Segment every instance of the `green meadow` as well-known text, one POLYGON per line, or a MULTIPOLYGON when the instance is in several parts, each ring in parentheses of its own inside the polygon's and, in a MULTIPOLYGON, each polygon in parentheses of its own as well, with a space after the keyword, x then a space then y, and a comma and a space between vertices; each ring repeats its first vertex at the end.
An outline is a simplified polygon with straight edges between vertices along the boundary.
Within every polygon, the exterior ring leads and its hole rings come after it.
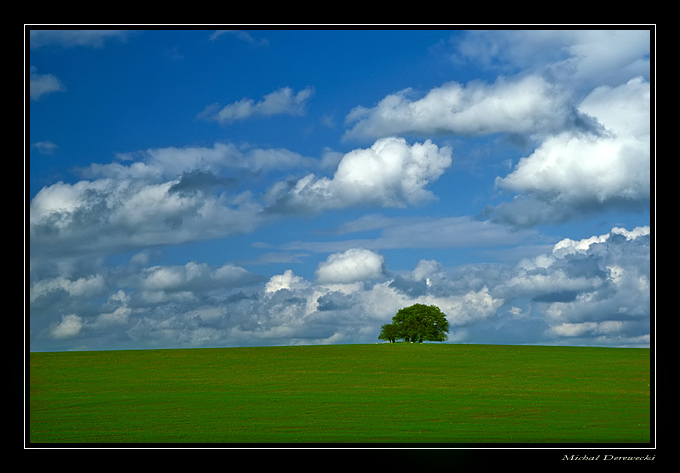
POLYGON ((650 443, 650 349, 394 343, 390 344, 40 353, 30 353, 28 434, 30 443, 264 443, 461 444, 498 443, 583 444, 588 443, 631 444, 650 443))

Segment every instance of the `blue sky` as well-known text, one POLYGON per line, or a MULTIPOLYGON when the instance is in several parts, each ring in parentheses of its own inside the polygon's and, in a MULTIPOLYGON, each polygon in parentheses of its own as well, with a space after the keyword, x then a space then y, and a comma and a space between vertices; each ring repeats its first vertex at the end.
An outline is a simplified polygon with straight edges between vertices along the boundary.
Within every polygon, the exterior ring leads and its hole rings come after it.
POLYGON ((28 336, 32 351, 355 343, 372 343, 399 308, 415 303, 438 304, 450 321, 449 342, 647 347, 651 341, 651 138, 650 30, 330 30, 34 30, 27 37, 29 195, 28 212, 29 299, 28 336))

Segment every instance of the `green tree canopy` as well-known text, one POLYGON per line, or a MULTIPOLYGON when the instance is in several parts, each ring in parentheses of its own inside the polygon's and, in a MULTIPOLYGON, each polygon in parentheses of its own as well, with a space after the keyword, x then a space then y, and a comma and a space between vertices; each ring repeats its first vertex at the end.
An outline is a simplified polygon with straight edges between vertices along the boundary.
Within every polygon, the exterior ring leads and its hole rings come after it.
POLYGON ((448 339, 449 324, 445 314, 435 305, 414 304, 412 306, 400 309, 392 319, 392 323, 383 325, 378 339, 393 342, 397 340, 402 340, 421 343, 424 341, 444 341, 448 339))

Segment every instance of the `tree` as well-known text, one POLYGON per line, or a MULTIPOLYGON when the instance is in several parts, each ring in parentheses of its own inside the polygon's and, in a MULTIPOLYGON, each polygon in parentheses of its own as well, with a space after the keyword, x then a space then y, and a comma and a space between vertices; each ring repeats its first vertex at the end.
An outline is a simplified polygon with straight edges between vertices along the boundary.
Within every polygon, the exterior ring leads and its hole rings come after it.
POLYGON ((381 326, 381 332, 378 338, 380 340, 384 340, 393 343, 399 338, 399 327, 394 324, 386 324, 381 326))
POLYGON ((381 340, 389 340, 391 343, 398 339, 402 339, 406 341, 422 343, 424 341, 444 341, 448 339, 449 324, 445 314, 435 305, 414 304, 412 306, 400 309, 392 319, 392 324, 383 325, 381 332, 378 338, 381 340))

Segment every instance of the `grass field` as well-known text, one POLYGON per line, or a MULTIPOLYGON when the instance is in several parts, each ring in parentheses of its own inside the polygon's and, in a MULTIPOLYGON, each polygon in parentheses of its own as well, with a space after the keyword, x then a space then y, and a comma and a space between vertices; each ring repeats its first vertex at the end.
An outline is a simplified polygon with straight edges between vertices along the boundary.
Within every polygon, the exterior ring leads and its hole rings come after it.
POLYGON ((332 443, 548 443, 556 444, 613 443, 650 443, 650 349, 396 343, 392 344, 126 351, 30 353, 29 435, 31 443, 332 443))

